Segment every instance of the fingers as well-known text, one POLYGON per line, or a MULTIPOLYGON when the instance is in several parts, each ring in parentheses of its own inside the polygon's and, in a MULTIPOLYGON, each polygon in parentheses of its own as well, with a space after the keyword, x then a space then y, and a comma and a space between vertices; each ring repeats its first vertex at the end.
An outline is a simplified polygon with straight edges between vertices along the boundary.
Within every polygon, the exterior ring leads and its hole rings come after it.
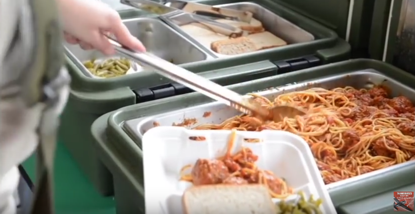
MULTIPOLYGON (((143 45, 137 38, 130 34, 129 30, 123 23, 118 13, 113 10, 109 8, 102 6, 99 10, 94 12, 100 12, 99 19, 94 18, 90 16, 90 23, 86 23, 78 29, 73 30, 70 34, 65 33, 65 39, 68 43, 73 44, 79 44, 81 48, 86 50, 94 48, 102 52, 103 54, 110 55, 114 54, 115 52, 114 48, 109 41, 106 36, 102 35, 103 31, 104 32, 112 33, 115 37, 121 44, 126 46, 134 50, 139 51, 147 51, 143 45), (75 37, 71 35, 77 35, 75 37)), ((88 20, 84 21, 87 22, 88 20)))
POLYGON ((146 50, 144 46, 137 38, 132 35, 131 34, 128 29, 122 22, 120 18, 117 13, 117 17, 112 18, 110 22, 111 23, 113 23, 109 26, 111 26, 110 32, 112 32, 117 39, 121 44, 126 46, 134 50, 139 51, 145 52, 146 50))
POLYGON ((91 44, 91 45, 106 55, 113 55, 115 52, 115 50, 111 43, 109 41, 107 37, 100 32, 96 31, 92 32, 91 33, 92 38, 95 38, 91 44))
POLYGON ((88 50, 93 49, 93 46, 87 43, 83 42, 79 42, 80 47, 85 50, 88 50))
POLYGON ((64 33, 64 37, 65 41, 69 43, 70 44, 78 44, 80 41, 76 38, 72 36, 71 35, 66 33, 65 31, 64 33))
POLYGON ((92 43, 88 43, 80 40, 75 37, 70 35, 70 34, 65 33, 64 36, 66 41, 71 44, 79 44, 80 47, 85 50, 97 49, 103 53, 103 54, 110 55, 114 54, 114 50, 112 46, 106 37, 98 33, 91 33, 91 38, 94 38, 92 43))
POLYGON ((64 39, 70 44, 79 44, 81 48, 85 50, 89 50, 93 48, 93 46, 85 42, 81 41, 75 37, 65 32, 64 33, 64 39))

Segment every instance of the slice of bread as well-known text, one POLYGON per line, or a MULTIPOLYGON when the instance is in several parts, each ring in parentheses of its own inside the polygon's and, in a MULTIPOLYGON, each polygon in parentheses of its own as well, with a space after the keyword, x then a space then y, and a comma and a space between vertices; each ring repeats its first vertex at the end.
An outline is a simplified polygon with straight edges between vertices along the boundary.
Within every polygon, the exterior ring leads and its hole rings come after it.
POLYGON ((283 46, 287 45, 287 42, 286 42, 280 38, 271 33, 267 31, 264 31, 264 32, 252 34, 248 35, 247 38, 249 38, 251 42, 255 44, 255 45, 258 49, 259 50, 267 49, 277 47, 283 46))
POLYGON ((185 191, 182 200, 183 200, 184 214, 239 214, 276 214, 276 208, 266 187, 262 185, 249 184, 245 185, 226 185, 222 184, 220 185, 212 185, 196 186, 185 191))
POLYGON ((257 47, 249 38, 245 37, 241 37, 237 38, 234 38, 216 41, 211 43, 211 49, 217 53, 227 55, 234 55, 246 53, 253 52, 257 50, 257 47))
POLYGON ((264 31, 263 25, 262 24, 259 20, 252 18, 250 22, 250 23, 243 22, 239 21, 228 20, 224 19, 220 19, 216 20, 216 21, 236 27, 248 32, 249 33, 256 33, 264 31))
POLYGON ((205 26, 201 24, 197 23, 194 23, 190 24, 181 26, 181 29, 185 32, 191 36, 204 46, 208 48, 212 45, 210 44, 215 41, 227 39, 228 37, 226 36, 212 31, 205 26))
POLYGON ((195 23, 188 24, 180 26, 181 29, 187 33, 192 35, 193 36, 203 36, 216 34, 216 33, 212 31, 206 26, 202 24, 198 23, 195 22, 195 23))

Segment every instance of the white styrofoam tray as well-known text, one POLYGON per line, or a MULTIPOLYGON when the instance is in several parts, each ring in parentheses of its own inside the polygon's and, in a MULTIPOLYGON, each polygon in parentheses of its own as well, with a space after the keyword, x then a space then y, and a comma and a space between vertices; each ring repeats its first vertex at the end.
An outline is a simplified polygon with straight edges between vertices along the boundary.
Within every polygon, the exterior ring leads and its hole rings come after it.
MULTIPOLYGON (((183 166, 195 163, 199 158, 214 159, 224 155, 228 146, 228 140, 232 131, 222 130, 217 131, 203 130, 191 130, 181 127, 156 127, 143 134, 143 153, 146 214, 156 213, 175 214, 183 213, 181 196, 186 189, 192 186, 191 182, 180 181, 180 172, 183 166), (206 141, 193 141, 188 138, 194 136, 204 136, 206 141)), ((296 192, 303 191, 308 198, 311 194, 316 198, 320 198, 324 201, 321 207, 323 213, 335 213, 335 209, 329 196, 307 143, 300 136, 284 131, 268 131, 258 132, 237 132, 233 152, 238 152, 243 147, 248 147, 259 157, 257 164, 259 168, 272 171, 277 176, 286 180, 287 184, 296 192), (245 142, 246 137, 260 139, 262 143, 251 143, 245 142)), ((294 200, 298 197, 294 195, 288 199, 294 200)), ((277 203, 278 199, 272 200, 277 203)))

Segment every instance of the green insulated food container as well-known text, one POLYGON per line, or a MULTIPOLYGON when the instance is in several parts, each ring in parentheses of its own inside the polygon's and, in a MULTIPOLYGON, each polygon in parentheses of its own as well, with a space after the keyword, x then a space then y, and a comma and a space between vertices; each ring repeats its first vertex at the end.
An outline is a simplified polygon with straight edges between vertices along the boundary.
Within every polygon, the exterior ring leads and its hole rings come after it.
MULTIPOLYGON (((183 121, 184 117, 188 116, 197 120, 198 124, 209 123, 216 123, 230 117, 234 116, 235 112, 219 103, 209 103, 210 99, 198 93, 192 93, 184 95, 127 107, 105 114, 93 123, 92 130, 95 141, 95 148, 101 161, 112 174, 114 185, 117 214, 123 214, 144 212, 144 198, 143 163, 141 145, 141 138, 145 131, 153 127, 155 122, 162 126, 171 125, 175 122, 183 121), (211 112, 211 117, 204 118, 204 112, 211 112)), ((391 65, 379 61, 366 59, 355 59, 306 69, 299 71, 259 79, 227 86, 230 89, 242 94, 253 92, 264 91, 264 96, 271 97, 289 90, 301 90, 317 85, 324 88, 351 86, 358 88, 364 87, 370 82, 375 83, 384 83, 392 92, 392 96, 397 96, 401 94, 415 101, 415 77, 391 65)), ((351 213, 357 210, 361 210, 355 213, 379 213, 392 209, 393 192, 402 189, 406 191, 413 191, 415 180, 413 173, 415 169, 415 163, 410 161, 358 177, 327 185, 331 198, 339 213, 351 213), (362 201, 374 201, 370 206, 365 205, 362 201), (380 203, 385 200, 390 202, 380 203)))
POLYGON ((370 39, 369 52, 372 58, 381 60, 392 64, 415 75, 415 68, 414 64, 415 60, 415 47, 414 49, 415 39, 414 35, 415 31, 415 2, 410 0, 397 0, 391 1, 381 0, 375 2, 375 9, 370 39))
MULTIPOLYGON (((369 0, 357 1, 341 0, 337 1, 307 0, 259 0, 254 2, 222 1, 201 1, 206 4, 250 10, 254 13, 254 17, 258 17, 257 8, 265 8, 277 21, 267 23, 268 29, 278 29, 278 33, 288 41, 289 45, 231 57, 221 57, 208 50, 192 38, 170 23, 165 22, 165 18, 137 10, 124 10, 120 13, 131 33, 138 37, 146 46, 148 50, 165 59, 170 61, 223 85, 229 85, 265 77, 288 73, 298 70, 349 59, 351 55, 358 56, 367 54, 367 47, 372 13, 374 2, 369 0), (289 28, 295 28, 297 33, 300 29, 309 41, 290 38, 289 28), (281 28, 280 23, 285 23, 281 28)), ((149 70, 112 78, 99 78, 90 73, 83 65, 83 61, 94 59, 100 60, 103 56, 95 51, 84 51, 77 46, 66 44, 67 66, 72 77, 72 86, 67 106, 63 113, 59 136, 59 140, 65 145, 82 170, 102 195, 112 195, 114 190, 111 173, 101 164, 92 145, 93 138, 90 132, 90 126, 97 118, 106 113, 130 105, 146 105, 150 102, 166 99, 192 91, 165 78, 160 76, 149 70)), ((197 104, 197 100, 188 104, 189 105, 197 104)), ((145 116, 145 112, 141 112, 140 116, 145 116)))

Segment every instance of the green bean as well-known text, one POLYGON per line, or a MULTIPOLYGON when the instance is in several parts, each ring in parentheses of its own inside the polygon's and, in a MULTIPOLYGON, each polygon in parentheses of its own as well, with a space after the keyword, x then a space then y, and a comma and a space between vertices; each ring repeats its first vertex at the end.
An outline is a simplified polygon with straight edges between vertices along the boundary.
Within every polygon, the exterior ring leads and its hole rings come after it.
POLYGON ((96 70, 100 69, 100 65, 98 64, 94 64, 94 70, 96 70))
POLYGON ((303 214, 304 212, 297 207, 296 206, 292 212, 294 214, 303 214))
POLYGON ((85 67, 88 68, 93 68, 94 67, 94 63, 91 61, 86 61, 84 64, 85 67))
POLYGON ((131 67, 131 65, 130 61, 124 58, 119 58, 121 59, 108 59, 100 62, 96 62, 95 59, 89 60, 84 62, 83 64, 90 72, 92 74, 99 77, 107 78, 125 75, 131 67))
POLYGON ((116 68, 113 68, 109 69, 109 72, 116 74, 118 74, 118 70, 117 72, 116 68))
POLYGON ((323 202, 323 200, 322 199, 318 199, 316 202, 316 206, 319 207, 323 202))
POLYGON ((111 64, 105 64, 105 65, 100 67, 100 69, 105 70, 110 70, 115 67, 111 64))
POLYGON ((315 200, 311 195, 308 200, 306 198, 303 192, 299 192, 300 197, 299 200, 296 204, 292 203, 288 203, 284 201, 281 201, 277 206, 277 213, 280 214, 320 214, 322 213, 319 207, 320 207, 322 203, 322 199, 315 200))
POLYGON ((128 70, 129 69, 124 69, 119 66, 120 65, 115 65, 115 69, 120 73, 125 74, 128 70))
POLYGON ((117 74, 123 74, 123 71, 118 69, 115 65, 114 68, 110 70, 114 73, 117 74))
POLYGON ((126 65, 129 69, 131 66, 131 65, 130 61, 129 61, 125 59, 122 61, 124 65, 126 65))
POLYGON ((130 68, 128 67, 124 64, 123 64, 121 60, 120 61, 116 61, 115 64, 120 67, 124 70, 128 70, 130 68))
POLYGON ((156 14, 162 14, 168 11, 158 6, 145 5, 141 7, 144 10, 146 10, 156 14))

